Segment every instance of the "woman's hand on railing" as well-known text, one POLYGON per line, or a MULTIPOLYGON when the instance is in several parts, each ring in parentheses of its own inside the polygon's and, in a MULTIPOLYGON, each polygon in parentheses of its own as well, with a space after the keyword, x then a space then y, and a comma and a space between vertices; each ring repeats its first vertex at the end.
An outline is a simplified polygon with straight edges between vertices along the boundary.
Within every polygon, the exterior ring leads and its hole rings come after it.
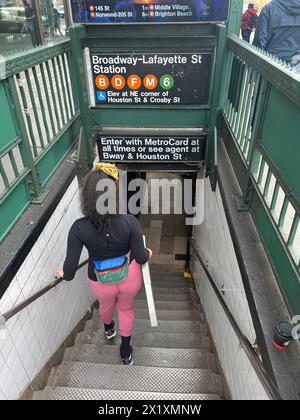
POLYGON ((55 277, 56 279, 63 278, 64 276, 64 271, 61 267, 61 269, 58 269, 56 272, 55 277))
POLYGON ((153 251, 149 248, 147 248, 147 249, 149 253, 149 259, 152 258, 153 254, 153 251))

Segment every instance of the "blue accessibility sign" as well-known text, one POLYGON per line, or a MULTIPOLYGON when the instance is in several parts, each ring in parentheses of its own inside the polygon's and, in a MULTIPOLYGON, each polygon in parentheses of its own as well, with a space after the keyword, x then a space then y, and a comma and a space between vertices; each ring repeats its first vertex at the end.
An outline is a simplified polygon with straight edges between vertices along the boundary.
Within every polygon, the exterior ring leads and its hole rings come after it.
POLYGON ((98 91, 96 92, 97 102, 106 102, 107 100, 107 92, 105 91, 98 91))

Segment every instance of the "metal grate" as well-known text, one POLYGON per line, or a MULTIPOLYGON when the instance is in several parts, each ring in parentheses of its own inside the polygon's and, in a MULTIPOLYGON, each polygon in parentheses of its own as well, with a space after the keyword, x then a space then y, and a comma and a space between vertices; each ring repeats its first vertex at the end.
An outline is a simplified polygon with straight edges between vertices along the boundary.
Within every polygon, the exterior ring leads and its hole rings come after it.
MULTIPOLYGON (((141 319, 136 319, 134 325, 134 330, 138 332, 147 332, 170 333, 198 333, 204 335, 208 335, 208 329, 207 325, 197 321, 160 321, 159 322, 157 327, 152 327, 149 320, 141 319)), ((99 316, 97 312, 95 312, 93 322, 93 328, 102 330, 104 329, 103 324, 100 320, 99 316)), ((116 320, 116 326, 118 329, 118 320, 116 320)))
MULTIPOLYGON (((193 368, 199 368, 216 370, 214 356, 206 350, 192 349, 176 349, 136 347, 134 349, 134 366, 147 366, 173 368, 184 368, 188 369, 193 368)), ((72 352, 68 354, 68 358, 63 360, 84 362, 87 363, 94 363, 111 364, 120 365, 119 345, 113 345, 108 353, 106 346, 91 344, 84 344, 79 346, 75 346, 72 352)))
MULTIPOLYGON (((132 337, 132 345, 135 347, 149 347, 194 349, 201 348, 211 350, 211 343, 209 338, 196 333, 167 333, 145 332, 136 331, 132 337)), ((108 346, 122 343, 121 342, 121 338, 117 336, 109 341, 102 332, 85 332, 78 335, 76 342, 77 344, 83 342, 108 346)))
POLYGON ((96 389, 74 388, 57 387, 53 390, 48 388, 36 399, 65 400, 128 400, 160 401, 177 400, 218 400, 221 398, 217 395, 211 394, 192 394, 162 393, 148 392, 126 391, 96 389))
POLYGON ((56 386, 65 386, 85 388, 90 388, 140 391, 145 392, 188 393, 196 394, 201 393, 206 393, 221 394, 221 382, 220 377, 209 370, 199 369, 183 369, 130 366, 122 366, 98 364, 75 362, 77 363, 64 363, 59 372, 56 381, 56 386))

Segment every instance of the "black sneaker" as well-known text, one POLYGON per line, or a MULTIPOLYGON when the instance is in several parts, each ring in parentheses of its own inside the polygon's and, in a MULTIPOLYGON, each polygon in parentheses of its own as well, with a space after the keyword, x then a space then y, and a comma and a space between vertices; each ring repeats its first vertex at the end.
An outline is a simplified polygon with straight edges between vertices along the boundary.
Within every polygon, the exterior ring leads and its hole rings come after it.
POLYGON ((116 336, 117 332, 115 328, 115 324, 113 320, 111 326, 109 329, 105 329, 105 335, 108 340, 111 339, 116 336))
POLYGON ((122 357, 122 356, 121 354, 122 361, 122 365, 133 365, 133 349, 130 345, 130 353, 128 357, 122 357))

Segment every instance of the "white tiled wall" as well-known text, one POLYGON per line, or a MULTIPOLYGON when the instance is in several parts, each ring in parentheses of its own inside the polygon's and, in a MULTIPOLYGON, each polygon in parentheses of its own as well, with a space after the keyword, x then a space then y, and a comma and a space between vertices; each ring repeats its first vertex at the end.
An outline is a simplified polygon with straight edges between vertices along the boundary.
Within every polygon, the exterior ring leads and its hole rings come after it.
MULTIPOLYGON (((12 318, 7 323, 6 333, 0 335, 0 399, 17 399, 34 377, 40 371, 87 311, 93 300, 87 281, 87 269, 85 265, 76 275, 75 279, 71 282, 65 282, 53 289, 12 318)), ((79 194, 77 178, 75 178, 69 187, 46 226, 7 290, 0 301, 0 313, 4 313, 49 283, 53 278, 56 269, 62 267, 64 259, 68 232, 71 225, 81 214, 79 204, 79 194)), ((87 254, 84 250, 81 257, 81 262, 87 258, 87 254)))
MULTIPOLYGON (((217 285, 226 289, 224 297, 227 304, 242 331, 252 344, 255 342, 255 333, 247 300, 244 290, 241 276, 226 219, 219 190, 215 194, 211 190, 208 178, 205 182, 205 218, 203 224, 194 228, 194 236, 200 253, 217 285)), ((200 297, 210 328, 222 368, 226 378, 233 400, 269 399, 266 394, 244 351, 240 346, 235 333, 209 283, 204 272, 197 259, 193 256, 192 261, 193 274, 200 297)))

